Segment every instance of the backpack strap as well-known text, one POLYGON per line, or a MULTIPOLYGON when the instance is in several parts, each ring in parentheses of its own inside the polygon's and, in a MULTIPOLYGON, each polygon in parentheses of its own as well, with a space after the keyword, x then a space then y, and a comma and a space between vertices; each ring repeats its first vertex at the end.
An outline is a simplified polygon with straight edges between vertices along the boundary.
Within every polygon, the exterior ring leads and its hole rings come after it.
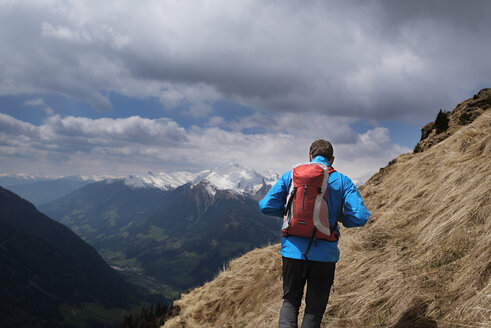
POLYGON ((297 190, 297 187, 294 187, 291 192, 287 203, 285 208, 284 215, 287 215, 288 213, 291 209, 292 202, 297 190))
POLYGON ((314 227, 312 236, 311 237, 307 248, 305 252, 301 254, 305 257, 305 258, 308 262, 309 260, 308 258, 307 255, 310 250, 312 243, 315 238, 316 233, 318 228, 314 227))

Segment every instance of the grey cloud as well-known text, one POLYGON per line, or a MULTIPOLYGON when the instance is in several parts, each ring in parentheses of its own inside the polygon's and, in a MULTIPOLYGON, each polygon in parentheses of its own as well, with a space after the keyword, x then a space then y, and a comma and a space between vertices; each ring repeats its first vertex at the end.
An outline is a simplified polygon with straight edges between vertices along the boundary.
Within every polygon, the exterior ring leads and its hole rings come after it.
POLYGON ((38 138, 39 134, 35 126, 29 123, 24 122, 16 119, 8 115, 0 113, 0 136, 6 136, 4 137, 13 136, 24 136, 32 138, 38 138))
MULTIPOLYGON (((416 0, 411 2, 391 1, 386 1, 382 2, 376 1, 367 1, 379 12, 384 25, 396 26, 402 26, 416 22, 428 21, 432 21, 436 23, 444 23, 450 26, 454 26, 458 29, 465 29, 480 34, 484 32, 483 27, 489 26, 486 21, 489 16, 491 8, 491 3, 486 0, 476 0, 471 2, 459 1, 437 0, 428 1, 422 0, 416 0)), ((386 31, 390 34, 390 29, 386 31)))
POLYGON ((72 117, 61 118, 57 115, 48 117, 42 125, 38 126, 23 122, 4 114, 0 114, 0 140, 8 149, 3 149, 0 153, 22 154, 30 151, 39 154, 46 152, 68 156, 79 153, 89 154, 98 152, 119 154, 127 156, 137 153, 139 148, 145 148, 158 147, 171 148, 187 142, 188 138, 184 129, 171 120, 165 119, 150 120, 134 116, 126 119, 101 119, 95 120, 72 117))
POLYGON ((328 139, 332 142, 342 144, 350 144, 356 142, 358 136, 349 125, 354 122, 343 117, 311 112, 306 112, 301 114, 295 113, 284 113, 280 115, 267 113, 260 113, 258 112, 250 116, 236 120, 235 122, 221 122, 218 126, 231 128, 235 131, 241 132, 247 129, 261 127, 265 134, 273 134, 283 133, 308 139, 313 140, 321 138, 328 139))
POLYGON ((154 120, 146 119, 135 116, 122 119, 112 119, 106 118, 94 120, 86 118, 70 117, 61 118, 58 116, 52 116, 46 120, 46 124, 47 128, 51 129, 56 136, 75 137, 80 137, 85 139, 89 142, 97 144, 99 141, 104 144, 111 142, 120 142, 124 144, 139 144, 146 145, 161 144, 174 145, 186 141, 187 137, 184 129, 171 120, 162 118, 154 120))
MULTIPOLYGON (((488 35, 491 25, 488 15, 491 5, 490 1, 358 1, 269 2, 255 1, 234 3, 182 1, 173 3, 158 1, 130 2, 59 2, 41 3, 21 1, 2 5, 0 28, 0 41, 8 46, 0 49, 0 94, 19 93, 59 93, 88 102, 95 109, 101 111, 111 110, 112 106, 100 90, 117 92, 136 97, 152 96, 160 98, 165 91, 180 93, 184 85, 188 92, 181 93, 192 114, 201 115, 210 113, 201 106, 219 98, 226 98, 264 111, 283 112, 315 112, 354 118, 391 119, 410 119, 414 116, 429 118, 441 107, 450 106, 490 82, 491 68, 487 56, 491 51, 488 35), (205 84, 209 93, 189 100, 192 89, 201 90, 205 84)), ((162 96, 163 102, 172 107, 173 98, 162 96)))
POLYGON ((108 58, 101 44, 90 49, 88 44, 81 44, 70 39, 68 28, 55 27, 46 21, 60 21, 67 24, 73 24, 68 18, 56 14, 55 8, 51 8, 46 4, 39 3, 23 4, 19 1, 19 5, 1 5, 0 24, 0 41, 9 45, 0 49, 1 60, 0 61, 0 94, 58 93, 70 97, 85 101, 98 111, 107 111, 113 107, 107 98, 100 94, 99 90, 106 89, 110 80, 115 78, 108 73, 114 72, 112 65, 108 65, 108 58), (65 38, 59 38, 53 37, 53 31, 60 31, 65 34, 65 38), (52 33, 46 33, 46 26, 50 27, 52 33))

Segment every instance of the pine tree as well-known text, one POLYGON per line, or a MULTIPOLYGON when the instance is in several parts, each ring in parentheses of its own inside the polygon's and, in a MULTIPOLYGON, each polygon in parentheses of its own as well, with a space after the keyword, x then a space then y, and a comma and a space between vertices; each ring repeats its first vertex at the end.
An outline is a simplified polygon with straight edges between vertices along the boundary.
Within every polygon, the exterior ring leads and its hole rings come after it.
POLYGON ((446 112, 441 109, 437 115, 435 122, 436 133, 438 134, 443 132, 447 130, 449 125, 449 123, 448 112, 446 112))

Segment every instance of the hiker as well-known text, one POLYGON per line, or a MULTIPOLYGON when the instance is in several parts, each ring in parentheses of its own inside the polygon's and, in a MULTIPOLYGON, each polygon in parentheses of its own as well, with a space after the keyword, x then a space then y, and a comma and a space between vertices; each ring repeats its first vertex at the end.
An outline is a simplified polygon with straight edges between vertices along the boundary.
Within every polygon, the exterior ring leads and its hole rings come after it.
POLYGON ((338 240, 339 236, 338 220, 347 228, 364 226, 370 216, 356 187, 348 177, 334 170, 332 166, 334 162, 333 147, 329 141, 318 139, 311 144, 309 152, 309 163, 297 166, 291 171, 284 173, 259 203, 261 211, 266 215, 284 217, 282 232, 281 252, 283 264, 283 303, 280 311, 279 328, 298 327, 298 316, 305 284, 307 282, 306 307, 301 328, 319 327, 326 308, 334 277, 335 265, 339 258, 338 240), (320 181, 320 185, 310 186, 306 181, 320 181), (306 218, 302 218, 303 213, 309 213, 306 218), (320 173, 320 178, 315 177, 320 173))

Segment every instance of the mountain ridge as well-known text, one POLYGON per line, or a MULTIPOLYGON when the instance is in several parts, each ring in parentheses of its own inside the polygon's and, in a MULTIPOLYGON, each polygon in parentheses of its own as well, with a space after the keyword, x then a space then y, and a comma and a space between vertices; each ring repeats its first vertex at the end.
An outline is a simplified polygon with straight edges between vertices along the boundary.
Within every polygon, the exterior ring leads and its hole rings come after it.
POLYGON ((81 176, 38 176, 23 174, 0 174, 0 184, 32 202, 37 206, 46 204, 67 195, 88 184, 99 182, 112 183, 121 181, 128 186, 136 189, 147 188, 154 188, 166 191, 173 190, 187 184, 196 185, 206 180, 208 184, 208 191, 213 194, 218 190, 231 190, 237 193, 255 194, 264 184, 269 185, 275 182, 279 175, 276 171, 269 171, 262 174, 250 168, 245 167, 235 162, 231 162, 221 166, 196 172, 183 171, 154 173, 150 171, 143 175, 132 174, 118 177, 105 175, 81 176))
POLYGON ((160 172, 157 176, 150 171, 144 176, 140 176, 132 175, 121 179, 129 186, 137 188, 152 187, 164 190, 172 190, 184 185, 189 184, 194 186, 203 182, 206 182, 208 192, 213 194, 218 190, 230 190, 237 193, 244 194, 242 193, 252 194, 256 193, 264 184, 271 185, 275 182, 278 177, 278 173, 274 172, 267 172, 266 175, 261 174, 252 169, 243 166, 235 162, 231 162, 226 165, 220 166, 210 170, 204 170, 196 173, 188 172, 178 172, 170 173, 160 172))
POLYGON ((12 185, 8 185, 5 187, 31 202, 36 206, 53 201, 82 187, 88 184, 95 182, 96 180, 90 178, 78 176, 71 176, 67 177, 52 179, 46 179, 42 178, 29 182, 12 185))
MULTIPOLYGON (((119 274, 110 268, 93 248, 77 236, 68 228, 39 212, 33 205, 7 189, 0 187, 0 260, 2 267, 0 274, 0 311, 2 315, 2 327, 17 327, 21 326, 42 327, 77 326, 76 322, 91 322, 103 327, 106 319, 94 317, 89 319, 80 314, 88 307, 97 307, 100 313, 109 313, 109 307, 118 313, 128 309, 133 302, 137 303, 136 297, 141 294, 136 287, 125 282, 119 274), (98 319, 104 321, 97 324, 98 319)), ((112 319, 113 323, 120 317, 116 314, 112 319)))

